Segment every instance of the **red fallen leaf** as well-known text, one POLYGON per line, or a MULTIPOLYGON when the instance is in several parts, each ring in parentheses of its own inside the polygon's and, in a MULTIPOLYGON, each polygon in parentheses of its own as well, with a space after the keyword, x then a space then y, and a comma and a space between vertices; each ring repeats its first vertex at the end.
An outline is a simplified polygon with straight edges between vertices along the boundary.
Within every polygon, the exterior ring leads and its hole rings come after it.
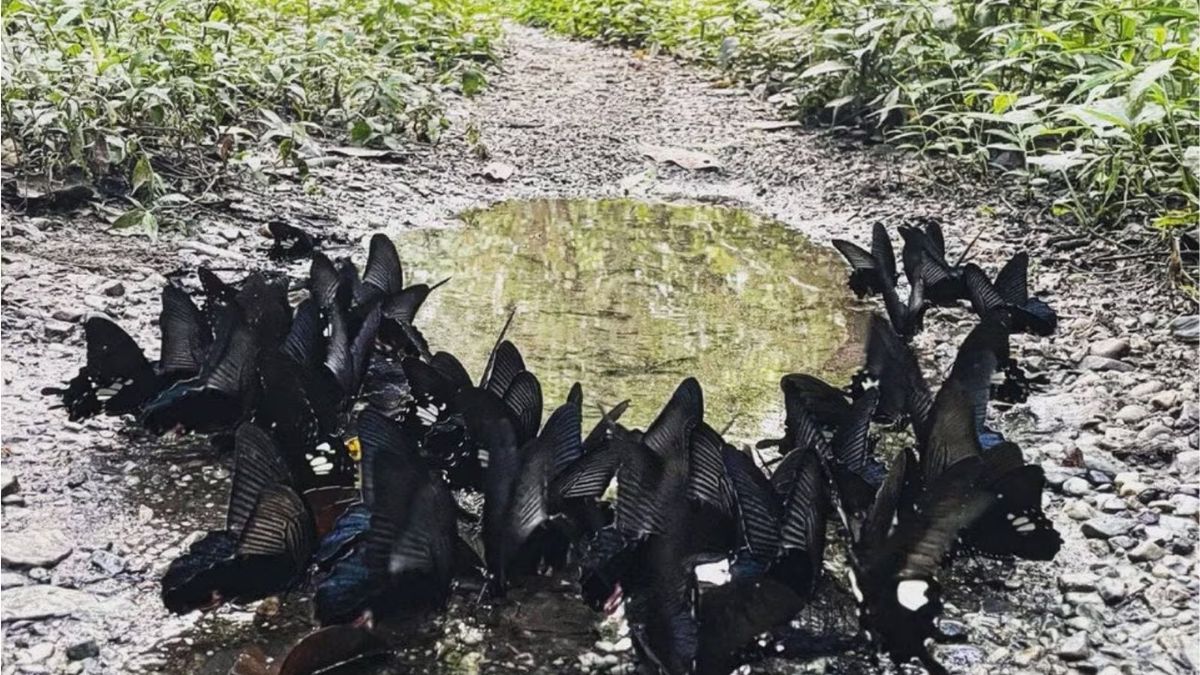
POLYGON ((274 675, 314 675, 330 672, 337 668, 355 661, 376 657, 386 652, 389 647, 381 638, 366 628, 348 625, 334 625, 314 631, 300 640, 282 659, 274 675))
POLYGON ((334 486, 319 488, 314 488, 306 491, 303 495, 313 514, 318 535, 322 537, 332 530, 334 523, 342 514, 358 497, 358 490, 354 488, 334 486))

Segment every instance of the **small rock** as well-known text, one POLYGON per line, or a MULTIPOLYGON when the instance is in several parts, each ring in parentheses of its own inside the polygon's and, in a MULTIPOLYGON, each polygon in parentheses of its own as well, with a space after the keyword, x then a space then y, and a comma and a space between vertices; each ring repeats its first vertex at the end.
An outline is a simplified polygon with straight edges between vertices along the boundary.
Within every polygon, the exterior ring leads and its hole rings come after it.
POLYGON ((5 589, 28 585, 31 581, 25 576, 16 572, 7 571, 5 572, 0 572, 0 588, 5 589))
POLYGON ((154 518, 154 511, 149 507, 145 505, 139 505, 137 513, 137 518, 138 522, 143 524, 148 523, 154 518))
POLYGON ((19 492, 20 488, 18 477, 16 473, 12 472, 0 466, 0 496, 7 496, 19 492))
POLYGON ((1154 394, 1158 393, 1164 389, 1164 384, 1160 381, 1156 380, 1152 380, 1137 385, 1128 392, 1130 396, 1140 400, 1144 400, 1154 394))
POLYGON ((72 661, 77 661, 89 658, 93 658, 99 656, 99 648, 94 640, 88 640, 67 647, 65 653, 68 659, 72 661))
POLYGON ((1096 539, 1106 539, 1128 533, 1137 524, 1133 519, 1111 516, 1099 516, 1083 523, 1081 530, 1085 537, 1096 539))
POLYGON ((92 552, 91 557, 91 564, 104 572, 110 576, 114 576, 125 570, 126 566, 124 559, 110 551, 99 549, 92 552))
POLYGON ((1101 371, 1131 372, 1137 369, 1133 365, 1123 361, 1106 357, 1095 355, 1088 355, 1083 358, 1080 363, 1080 368, 1084 370, 1101 371))
POLYGON ((1088 637, 1086 633, 1079 632, 1067 638, 1061 642, 1057 650, 1058 656, 1064 660, 1071 661, 1076 661, 1085 659, 1090 655, 1091 651, 1088 637))
POLYGON ((45 336, 50 339, 62 340, 69 336, 73 330, 74 326, 72 324, 52 319, 45 322, 44 327, 45 336))
POLYGON ((1099 578, 1096 574, 1089 572, 1075 572, 1060 575, 1058 582, 1059 588, 1064 591, 1090 591, 1095 590, 1099 578))
POLYGON ((1176 494, 1171 496, 1168 501, 1174 514, 1183 517, 1194 517, 1200 514, 1200 499, 1190 495, 1180 494, 1176 494))
POLYGON ((126 290, 122 282, 118 281, 111 281, 102 286, 102 291, 106 296, 113 297, 119 297, 125 294, 126 290))
POLYGON ((1107 496, 1100 501, 1098 505, 1101 511, 1108 513, 1118 513, 1126 510, 1126 505, 1124 501, 1118 497, 1112 496, 1107 496))
POLYGON ((24 652, 20 661, 25 664, 35 664, 43 662, 49 659, 54 654, 55 648, 54 643, 40 643, 32 646, 24 652))
POLYGON ((1187 476, 1191 476, 1200 470, 1200 451, 1196 450, 1178 452, 1175 457, 1175 465, 1182 475, 1187 476))
POLYGON ((1124 338, 1111 338, 1094 342, 1089 349, 1089 354, 1111 359, 1117 359, 1127 354, 1131 348, 1128 340, 1124 338))
POLYGON ((1167 552, 1160 546, 1152 541, 1143 541, 1127 553, 1130 560, 1137 562, 1143 562, 1156 561, 1164 557, 1167 552))
POLYGON ((61 530, 29 530, 17 532, 11 532, 5 536, 3 548, 0 552, 0 562, 7 567, 17 568, 38 567, 52 567, 71 554, 73 549, 70 541, 61 530))
POLYGON ((1110 578, 1104 578, 1100 582, 1097 588, 1099 594, 1106 604, 1115 604, 1123 599, 1126 594, 1126 590, 1124 582, 1120 579, 1110 578))
POLYGON ((79 323, 86 314, 86 310, 79 308, 56 309, 52 315, 54 319, 70 323, 79 323))
POLYGON ((1091 492, 1091 486, 1087 480, 1081 477, 1072 477, 1063 482, 1062 487, 1062 491, 1066 494, 1074 496, 1082 496, 1091 492))
POLYGON ((1082 521, 1093 517, 1094 513, 1093 509, 1083 500, 1076 500, 1069 505, 1066 510, 1066 514, 1073 520, 1082 521))
POLYGON ((1164 391, 1155 395, 1149 400, 1152 407, 1158 410, 1169 410, 1175 407, 1178 402, 1180 397, 1178 392, 1174 391, 1164 391))
POLYGON ((1125 483, 1135 482, 1140 482, 1140 478, 1138 472, 1126 471, 1115 474, 1113 482, 1119 490, 1125 483))
POLYGON ((1195 401, 1189 400, 1185 400, 1182 405, 1179 414, 1179 419, 1183 421, 1190 421, 1188 422, 1200 421, 1200 406, 1195 401))
POLYGON ((72 616, 95 609, 98 604, 96 597, 86 592, 44 584, 39 584, 5 590, 3 603, 0 607, 0 617, 4 622, 23 620, 30 620, 54 617, 72 616))
POLYGON ((1181 341, 1191 343, 1195 343, 1200 342, 1200 316, 1196 315, 1187 315, 1176 318, 1169 325, 1172 336, 1181 341))
POLYGON ((1148 488, 1148 486, 1138 482, 1130 482, 1123 485, 1119 488, 1118 493, 1121 497, 1127 497, 1136 496, 1148 488))
POLYGON ((1041 658, 1044 652, 1043 648, 1037 645, 1034 645, 1014 654, 1012 659, 1014 664, 1020 667, 1027 667, 1036 660, 1041 658))
POLYGON ((1115 414, 1114 418, 1127 424, 1135 424, 1143 420, 1150 415, 1150 411, 1140 405, 1132 404, 1122 408, 1115 414))

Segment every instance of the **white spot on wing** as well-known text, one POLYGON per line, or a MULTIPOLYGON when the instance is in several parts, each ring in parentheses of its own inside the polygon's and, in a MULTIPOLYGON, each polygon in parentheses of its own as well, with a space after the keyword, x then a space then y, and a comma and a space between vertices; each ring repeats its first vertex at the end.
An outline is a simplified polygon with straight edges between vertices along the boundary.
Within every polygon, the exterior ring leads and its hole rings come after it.
POLYGON ((897 586, 896 591, 897 602, 907 609, 914 612, 919 610, 927 604, 929 600, 926 594, 929 587, 928 581, 913 579, 900 581, 897 586))

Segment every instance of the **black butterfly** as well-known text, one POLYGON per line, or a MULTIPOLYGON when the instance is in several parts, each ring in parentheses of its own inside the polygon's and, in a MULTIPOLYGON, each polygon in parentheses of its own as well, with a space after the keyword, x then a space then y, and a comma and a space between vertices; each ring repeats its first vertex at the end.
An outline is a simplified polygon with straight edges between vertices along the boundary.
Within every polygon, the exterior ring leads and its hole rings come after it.
POLYGON ((873 226, 872 243, 870 252, 851 242, 835 238, 832 243, 852 267, 848 284, 858 297, 879 294, 889 287, 894 288, 898 276, 895 256, 889 234, 883 223, 877 223, 873 226))
POLYGON ((963 273, 973 311, 981 317, 1001 308, 1011 313, 1013 332, 1023 332, 1044 336, 1053 335, 1057 326, 1057 314, 1050 306, 1038 297, 1028 295, 1028 254, 1018 253, 1004 265, 993 283, 979 267, 970 263, 965 266, 963 273))
POLYGON ((248 422, 237 429, 235 437, 235 465, 225 528, 206 535, 170 564, 162 580, 162 598, 168 610, 178 613, 209 607, 227 600, 253 600, 286 590, 302 580, 316 540, 315 526, 309 508, 293 486, 290 473, 269 435, 248 422))
POLYGON ((273 239, 272 247, 268 252, 268 258, 279 261, 288 261, 295 260, 309 256, 320 243, 320 238, 313 235, 300 228, 283 221, 274 220, 268 223, 268 229, 273 239))
POLYGON ((42 394, 60 396, 71 420, 83 419, 102 412, 111 415, 137 413, 143 404, 176 380, 192 376, 199 372, 204 355, 213 338, 202 315, 186 292, 171 283, 164 287, 159 322, 162 337, 159 362, 151 363, 136 343, 124 330, 106 317, 90 317, 84 324, 87 353, 86 364, 65 388, 46 387, 42 394))
POLYGON ((426 466, 414 441, 398 424, 379 413, 368 409, 359 417, 358 430, 363 452, 361 502, 345 512, 319 549, 316 558, 320 575, 314 600, 316 616, 322 624, 352 621, 364 617, 409 614, 445 604, 454 574, 458 544, 456 504, 447 485, 426 466))

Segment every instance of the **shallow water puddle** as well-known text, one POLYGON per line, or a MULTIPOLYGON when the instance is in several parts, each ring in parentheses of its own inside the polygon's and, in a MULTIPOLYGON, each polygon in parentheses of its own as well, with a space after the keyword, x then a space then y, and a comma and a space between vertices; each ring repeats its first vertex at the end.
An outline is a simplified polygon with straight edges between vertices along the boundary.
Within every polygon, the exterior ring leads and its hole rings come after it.
POLYGON ((452 278, 433 293, 417 320, 433 348, 451 350, 478 376, 510 309, 517 309, 509 334, 542 384, 548 409, 562 401, 573 381, 583 383, 587 412, 595 414, 594 402, 609 406, 625 398, 632 399, 628 422, 646 424, 683 377, 695 375, 705 389, 706 419, 718 429, 732 421, 729 437, 746 442, 778 429, 783 409, 778 380, 786 372, 808 372, 837 381, 845 378, 859 362, 863 315, 848 308, 853 298, 845 286, 845 266, 831 249, 818 246, 784 225, 741 210, 715 206, 654 204, 624 200, 536 200, 505 203, 464 214, 462 227, 406 232, 396 238, 405 270, 430 281, 452 278))
MULTIPOLYGON (((809 372, 841 383, 859 363, 866 315, 854 308, 840 258, 779 223, 740 210, 714 206, 652 204, 623 200, 538 200, 506 203, 464 214, 459 228, 403 232, 396 239, 406 274, 427 282, 452 279, 433 293, 416 321, 434 349, 454 352, 477 378, 511 309, 517 313, 508 333, 542 383, 547 409, 559 405, 573 382, 583 383, 587 413, 596 417, 595 402, 608 407, 628 397, 633 405, 623 422, 644 427, 684 376, 695 375, 704 387, 707 421, 718 427, 734 423, 726 437, 746 444, 781 431, 783 414, 779 378, 788 372, 809 372)), ((384 629, 396 651, 388 660, 352 670, 367 673, 470 673, 490 671, 577 672, 579 654, 594 649, 600 619, 573 595, 570 574, 554 579, 527 579, 500 604, 480 605, 474 592, 459 591, 442 615, 384 629)), ((245 648, 277 656, 310 628, 308 602, 293 596, 281 608, 223 608, 162 648, 166 671, 224 675, 245 648)))

